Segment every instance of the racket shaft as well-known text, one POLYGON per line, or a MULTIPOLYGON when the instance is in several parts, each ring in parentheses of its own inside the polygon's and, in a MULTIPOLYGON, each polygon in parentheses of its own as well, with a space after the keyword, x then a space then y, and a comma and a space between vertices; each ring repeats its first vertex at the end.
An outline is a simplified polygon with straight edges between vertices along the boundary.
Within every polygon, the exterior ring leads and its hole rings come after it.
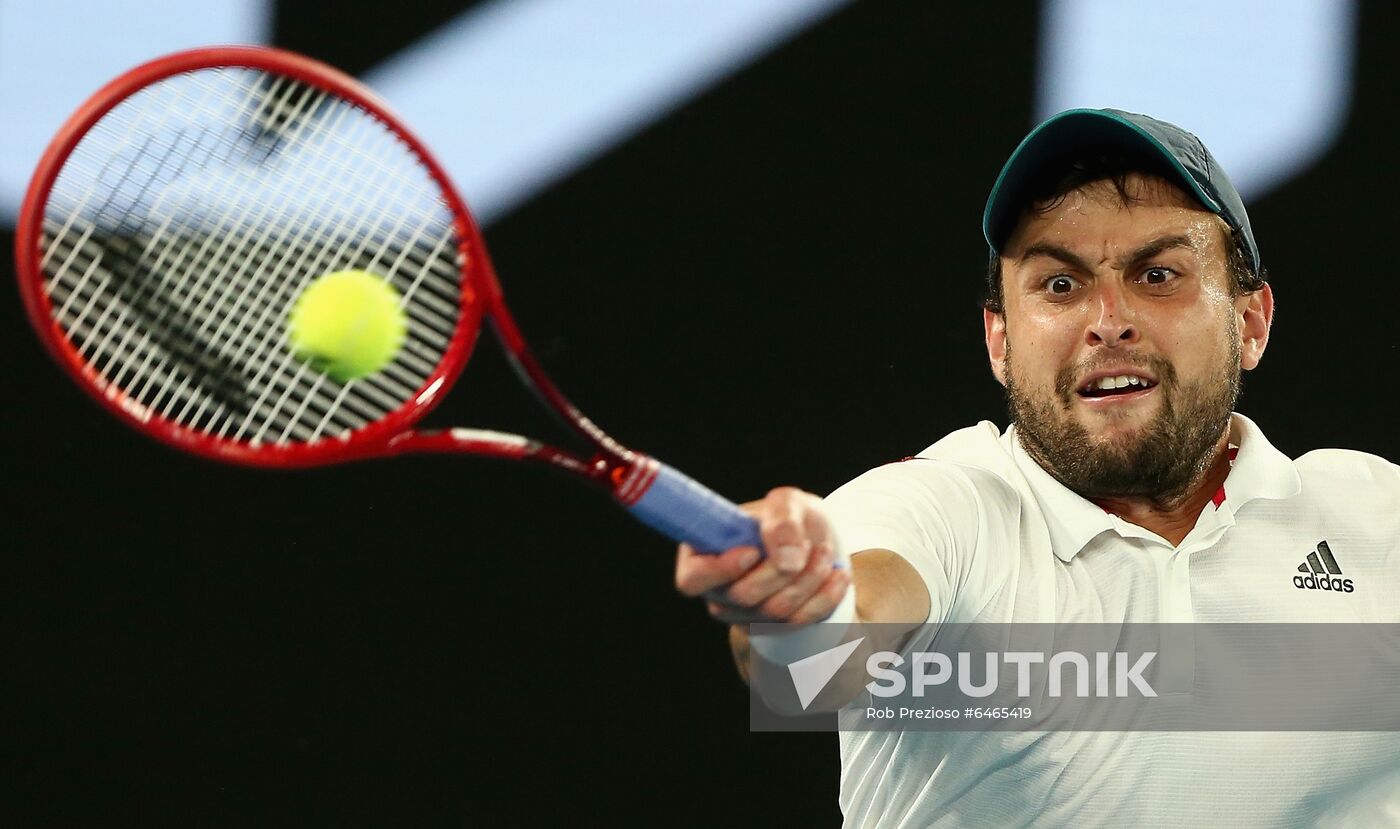
POLYGON ((762 546, 758 522, 734 504, 676 469, 653 460, 656 465, 655 478, 633 503, 622 502, 624 506, 637 519, 674 540, 688 543, 700 553, 718 553, 737 546, 762 546))

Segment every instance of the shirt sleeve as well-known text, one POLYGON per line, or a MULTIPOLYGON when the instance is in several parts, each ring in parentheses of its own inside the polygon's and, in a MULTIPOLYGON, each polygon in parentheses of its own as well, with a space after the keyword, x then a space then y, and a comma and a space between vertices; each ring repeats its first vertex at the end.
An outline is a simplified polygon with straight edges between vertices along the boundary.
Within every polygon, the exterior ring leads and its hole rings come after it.
POLYGON ((985 513, 976 489, 964 471, 952 463, 916 458, 873 469, 834 491, 823 503, 843 548, 852 555, 871 548, 892 551, 907 561, 922 578, 930 597, 929 623, 942 623, 957 600, 977 551, 985 513))

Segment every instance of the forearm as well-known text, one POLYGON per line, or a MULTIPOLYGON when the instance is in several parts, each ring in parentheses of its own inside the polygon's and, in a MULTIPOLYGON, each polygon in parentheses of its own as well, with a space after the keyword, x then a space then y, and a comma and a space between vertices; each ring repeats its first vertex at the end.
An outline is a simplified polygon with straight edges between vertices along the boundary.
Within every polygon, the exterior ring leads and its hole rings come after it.
POLYGON ((729 627, 728 638, 732 656, 737 671, 740 677, 746 684, 750 684, 750 652, 748 624, 734 624, 729 627))
POLYGON ((751 648, 749 625, 736 624, 729 628, 729 645, 740 677, 758 693, 769 707, 781 712, 796 713, 836 710, 854 700, 864 689, 869 680, 864 667, 870 655, 883 651, 901 651, 906 644, 911 633, 929 618, 929 595, 917 573, 901 556, 886 550, 871 550, 852 557, 852 572, 856 595, 854 618, 833 632, 830 644, 817 645, 816 650, 825 650, 847 641, 862 640, 819 696, 805 709, 793 710, 792 684, 786 664, 773 663, 763 655, 769 651, 751 648))
POLYGON ((870 656, 881 651, 898 649, 898 642, 886 635, 869 635, 873 630, 869 627, 851 628, 842 641, 861 640, 816 697, 803 706, 798 699, 788 666, 769 661, 759 650, 751 650, 748 633, 741 630, 731 632, 731 647, 740 676, 758 695, 770 710, 788 716, 838 711, 862 695, 871 678, 864 669, 870 656))

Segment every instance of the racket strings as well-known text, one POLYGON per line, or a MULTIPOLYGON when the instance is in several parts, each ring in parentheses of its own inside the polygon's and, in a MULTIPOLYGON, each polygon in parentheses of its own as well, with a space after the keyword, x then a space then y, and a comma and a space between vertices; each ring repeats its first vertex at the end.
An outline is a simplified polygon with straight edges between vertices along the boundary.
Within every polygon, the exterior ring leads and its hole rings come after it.
POLYGON ((421 162, 393 131, 355 105, 296 81, 250 69, 198 71, 164 80, 119 104, 80 141, 57 179, 45 214, 42 265, 55 321, 91 369, 140 410, 225 439, 283 444, 343 435, 398 409, 416 393, 437 366, 456 329, 460 291, 459 245, 451 213, 421 162), (362 380, 339 384, 294 357, 286 342, 286 314, 305 285, 329 271, 367 270, 388 279, 400 293, 409 327, 405 347, 383 371, 362 380))
MULTIPOLYGON (((159 235, 159 230, 155 238, 152 238, 143 251, 143 255, 147 255, 152 252, 152 248, 155 242, 158 241, 159 235)), ((145 303, 136 303, 128 302, 123 310, 123 314, 130 308, 134 307, 140 311, 145 303)), ((117 237, 116 244, 108 245, 108 249, 115 248, 119 250, 127 246, 121 243, 121 237, 117 237)), ((161 323, 166 322, 169 318, 169 314, 166 313, 161 315, 156 321, 158 325, 161 323)), ((119 228, 128 232, 130 232, 128 228, 125 227, 126 222, 125 221, 126 216, 121 216, 122 220, 119 224, 119 228)), ((156 273, 160 273, 165 272, 158 267, 167 263, 157 261, 157 266, 156 273)), ((114 379, 119 383, 123 380, 122 376, 119 373, 114 379)), ((114 257, 110 257, 110 253, 109 258, 115 258, 118 262, 125 257, 118 256, 114 257)), ((221 405, 225 408, 229 408, 226 401, 221 401, 221 405)), ((162 259, 168 251, 168 245, 167 249, 161 251, 162 259)), ((128 338, 132 332, 132 329, 126 329, 126 334, 128 338)), ((169 311, 171 306, 167 304, 163 310, 167 312, 169 311)), ((147 362, 142 365, 149 365, 149 358, 150 354, 149 351, 147 355, 148 359, 147 362)), ((106 212, 105 210, 99 210, 99 215, 106 212)), ((193 336, 186 332, 186 337, 191 337, 193 336)), ((237 408, 241 409, 245 407, 240 405, 237 408)), ((172 142, 172 147, 176 142, 172 142)), ((103 252, 108 253, 105 249, 103 252)), ((237 145, 229 145, 233 147, 237 145)), ((170 286, 162 286, 167 288, 170 286)), ((188 332, 188 328, 184 330, 188 332)), ((118 322, 121 321, 119 317, 118 322)), ((201 326, 202 329, 205 326, 201 326)), ((207 351, 207 346, 205 350, 207 351)))
MULTIPOLYGON (((266 334, 260 342, 256 342, 256 332, 264 329, 270 308, 262 301, 273 284, 248 278, 244 270, 251 261, 273 261, 273 273, 286 269, 289 250, 278 250, 278 242, 286 241, 288 229, 278 216, 271 223, 265 214, 256 218, 276 227, 277 232, 269 239, 257 239, 245 233, 226 238, 241 238, 245 245, 244 249, 236 249, 233 256, 224 257, 223 266, 214 271, 215 281, 230 287, 242 281, 244 290, 234 297, 235 311, 224 318, 214 336, 219 342, 232 343, 236 337, 253 337, 241 340, 243 346, 234 356, 256 363, 262 357, 264 371, 270 356, 267 346, 272 340, 266 334), (246 330, 238 330, 224 336, 228 323, 247 320, 246 330), (246 248, 248 241, 272 244, 250 256, 246 248), (257 343, 255 353, 248 353, 248 347, 257 343), (230 273, 236 262, 238 270, 230 273)), ((296 123, 303 126, 310 122, 301 117, 301 109, 318 107, 324 100, 324 96, 311 96, 303 89, 302 98, 293 106, 287 107, 288 96, 264 100, 259 113, 281 123, 296 123)), ((224 422, 225 428, 233 422, 232 415, 244 414, 246 424, 255 412, 234 410, 224 422)), ((257 136, 260 140, 268 133, 260 127, 257 136)), ((345 193, 332 193, 333 197, 344 198, 345 193)), ((271 295, 274 299, 282 298, 277 291, 271 295)), ((273 376, 274 383, 282 378, 273 376)))
MULTIPOLYGON (((178 180, 188 161, 208 163, 210 155, 198 160, 194 153, 177 152, 189 133, 179 128, 167 144, 155 130, 145 130, 138 145, 133 139, 138 122, 119 110, 108 122, 113 129, 88 134, 94 153, 105 153, 102 163, 77 204, 63 208, 64 187, 56 186, 46 216, 50 223, 56 208, 69 219, 55 237, 60 243, 75 220, 88 213, 98 221, 85 226, 80 239, 90 256, 83 278, 69 298, 80 296, 88 278, 101 273, 99 288, 108 288, 118 270, 129 276, 141 260, 132 261, 130 240, 139 230, 131 220, 151 186, 159 179, 178 180), (107 232, 97 235, 107 243, 97 245, 95 251, 87 245, 99 229, 96 222, 108 223, 107 232), (120 268, 100 268, 109 249, 113 251, 109 264, 120 268), (125 185, 135 177, 139 183, 135 193, 129 193, 125 185), (119 125, 124 127, 114 141, 103 141, 119 125), (95 194, 104 197, 100 204, 88 209, 95 194), (164 149, 158 157, 150 151, 154 146, 164 149), (127 203, 120 209, 114 209, 121 201, 127 203), (179 165, 168 163, 173 156, 179 165)), ((146 269, 134 271, 144 275, 145 288, 132 295, 130 281, 122 278, 117 284, 124 303, 105 302, 101 289, 89 295, 82 314, 71 325, 78 328, 95 305, 102 310, 89 334, 77 346, 86 357, 94 351, 108 358, 94 366, 121 388, 121 372, 111 378, 110 369, 125 353, 127 369, 132 358, 145 354, 140 368, 147 371, 156 352, 151 346, 152 338, 165 348, 160 368, 173 356, 187 365, 191 353, 187 348, 171 354, 171 336, 200 345, 188 327, 166 324, 175 306, 166 301, 155 315, 149 305, 163 294, 151 277, 164 273, 160 270, 146 269), (148 322, 135 346, 130 341, 137 328, 124 324, 133 311, 148 322), (103 339, 95 342, 93 334, 106 333, 103 339), (120 334, 115 344, 111 336, 120 334)), ((72 158, 66 174, 81 176, 85 168, 72 158)), ((206 345, 196 352, 196 362, 214 359, 206 345)), ((181 91, 180 105, 197 108, 206 104, 206 100, 191 102, 181 91)), ((227 367, 213 374, 223 386, 229 382, 227 367)), ((67 303, 58 309, 57 317, 63 321, 67 303)), ((69 256, 82 249, 75 243, 69 256)), ((184 314, 188 309, 182 306, 175 314, 184 314)), ((59 282, 50 281, 51 290, 59 282)), ((142 254, 151 252, 148 244, 142 254)), ((63 250, 61 243, 52 250, 63 250)))
MULTIPOLYGON (((108 341, 104 341, 94 357, 126 355, 128 365, 133 357, 145 357, 132 376, 147 381, 134 395, 165 417, 188 423, 198 423, 202 415, 209 414, 209 427, 228 410, 224 404, 212 409, 209 405, 218 396, 197 394, 200 387, 191 384, 196 378, 190 373, 160 371, 168 365, 163 359, 153 367, 150 360, 161 352, 153 343, 143 343, 138 347, 127 350, 124 343, 118 343, 116 348, 108 348, 108 341), (162 381, 156 395, 148 395, 152 381, 162 381), (182 401, 185 405, 177 411, 172 411, 174 406, 182 401), (172 383, 181 376, 180 383, 172 388, 172 383), (191 406, 200 407, 192 412, 191 406)), ((341 400, 354 411, 344 413, 355 418, 354 427, 381 416, 383 410, 396 407, 408 392, 406 387, 417 379, 395 366, 390 366, 385 379, 360 384, 364 396, 376 401, 377 406, 365 407, 360 396, 347 396, 341 400)), ((70 336, 79 334, 85 342, 91 341, 94 333, 104 330, 95 325, 90 328, 80 323, 69 327, 70 336)), ((432 368, 429 361, 407 356, 404 363, 415 366, 423 375, 432 368)), ((102 262, 101 257, 110 251, 99 247, 91 256, 92 263, 102 262)), ((108 326, 108 334, 122 331, 120 327, 108 326)), ((282 378, 272 377, 269 382, 279 386, 282 378)), ((124 379, 118 374, 113 380, 119 383, 124 379)), ((92 363, 101 365, 100 359, 94 359, 92 363)), ((128 382, 126 387, 133 388, 135 384, 128 382)), ((130 334, 133 329, 128 327, 126 334, 130 334)))
MULTIPOLYGON (((400 272, 408 251, 421 240, 425 227, 420 226, 408 240, 406 244, 399 247, 399 251, 392 264, 386 269, 383 259, 385 252, 395 249, 393 245, 375 246, 372 260, 363 268, 370 271, 386 273, 391 280, 400 272)), ((262 426, 251 436, 254 442, 260 441, 289 400, 292 390, 289 386, 271 405, 270 414, 262 419, 262 426)), ((346 235, 343 223, 333 228, 332 235, 342 238, 340 247, 334 254, 335 259, 343 256, 350 237, 346 235)), ((443 244, 453 239, 449 228, 439 228, 440 243, 427 257, 430 261, 441 255, 443 244)), ((253 424, 252 417, 245 417, 233 437, 242 439, 253 424)), ((408 217, 404 215, 399 223, 390 229, 391 238, 397 237, 405 231, 404 225, 408 217)), ((296 380, 310 370, 305 363, 295 362, 296 380)), ((326 251, 322 251, 310 269, 313 273, 324 267, 323 256, 326 251)), ((368 240, 366 238, 355 250, 356 257, 364 255, 368 240)), ((313 381, 312 392, 316 391, 326 378, 319 376, 313 381)), ((272 390, 269 386, 257 403, 263 404, 272 390)), ((287 359, 285 355, 277 371, 281 371, 287 367, 287 359)), ((411 296, 418 284, 410 285, 407 294, 411 296)), ((299 259, 295 269, 304 270, 303 262, 299 259)), ((298 412, 305 411, 306 405, 297 407, 298 412)), ((380 210, 387 205, 373 205, 380 210)))

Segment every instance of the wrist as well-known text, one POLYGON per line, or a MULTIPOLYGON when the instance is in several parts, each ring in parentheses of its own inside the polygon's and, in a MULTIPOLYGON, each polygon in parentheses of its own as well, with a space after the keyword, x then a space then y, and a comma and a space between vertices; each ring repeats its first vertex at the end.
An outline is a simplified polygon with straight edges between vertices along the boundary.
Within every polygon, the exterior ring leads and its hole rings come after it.
POLYGON ((850 625, 856 621, 856 589, 853 583, 848 586, 842 599, 827 617, 820 621, 800 626, 782 627, 773 632, 759 633, 750 627, 748 633, 749 646, 767 661, 779 665, 786 665, 832 648, 842 643, 850 625))

